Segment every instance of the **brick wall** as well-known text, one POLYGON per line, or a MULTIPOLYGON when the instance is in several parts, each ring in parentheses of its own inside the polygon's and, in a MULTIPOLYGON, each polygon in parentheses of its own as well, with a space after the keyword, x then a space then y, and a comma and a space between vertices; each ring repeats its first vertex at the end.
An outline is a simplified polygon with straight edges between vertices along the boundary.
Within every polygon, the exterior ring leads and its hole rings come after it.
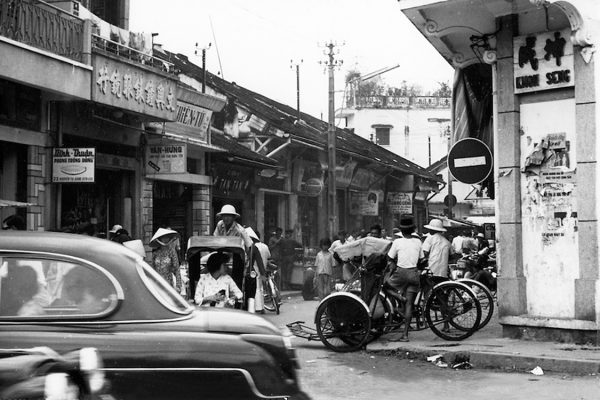
POLYGON ((212 233, 211 226, 212 228, 211 219, 211 195, 209 186, 199 185, 194 185, 192 193, 192 230, 194 234, 209 235, 212 233))
POLYGON ((153 233, 153 181, 146 179, 142 179, 141 198, 141 203, 142 219, 141 223, 142 231, 142 235, 141 239, 146 246, 147 253, 151 249, 147 246, 152 238, 153 233))
POLYGON ((27 202, 35 204, 27 209, 27 230, 44 230, 44 214, 46 210, 45 197, 46 185, 47 177, 45 165, 48 158, 46 151, 43 147, 37 146, 28 146, 27 155, 27 202))

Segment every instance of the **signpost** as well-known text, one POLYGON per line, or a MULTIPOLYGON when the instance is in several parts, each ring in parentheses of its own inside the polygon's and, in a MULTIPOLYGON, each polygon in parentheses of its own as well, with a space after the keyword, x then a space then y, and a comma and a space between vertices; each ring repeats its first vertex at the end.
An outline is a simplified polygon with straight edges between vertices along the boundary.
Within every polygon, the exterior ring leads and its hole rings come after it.
POLYGON ((95 183, 95 171, 96 153, 95 148, 53 148, 52 182, 57 183, 95 183))
POLYGON ((466 138, 455 143, 448 155, 448 167, 453 177, 458 181, 467 184, 477 184, 487 179, 492 172, 493 162, 493 157, 490 149, 483 141, 473 138, 466 138))

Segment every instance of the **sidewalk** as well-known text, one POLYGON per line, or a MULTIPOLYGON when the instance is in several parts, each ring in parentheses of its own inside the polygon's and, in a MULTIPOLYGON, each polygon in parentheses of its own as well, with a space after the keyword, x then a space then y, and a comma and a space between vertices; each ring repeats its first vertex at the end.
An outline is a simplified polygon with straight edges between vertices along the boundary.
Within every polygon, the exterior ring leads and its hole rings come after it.
POLYGON ((367 352, 382 353, 393 355, 400 358, 421 359, 438 354, 443 356, 445 361, 451 366, 456 362, 468 361, 476 368, 487 368, 511 371, 529 371, 538 366, 545 372, 563 373, 577 375, 600 374, 600 347, 548 342, 527 341, 501 338, 502 331, 496 315, 487 327, 462 342, 449 342, 438 337, 429 330, 410 333, 410 343, 386 341, 395 336, 389 335, 367 346, 367 352))

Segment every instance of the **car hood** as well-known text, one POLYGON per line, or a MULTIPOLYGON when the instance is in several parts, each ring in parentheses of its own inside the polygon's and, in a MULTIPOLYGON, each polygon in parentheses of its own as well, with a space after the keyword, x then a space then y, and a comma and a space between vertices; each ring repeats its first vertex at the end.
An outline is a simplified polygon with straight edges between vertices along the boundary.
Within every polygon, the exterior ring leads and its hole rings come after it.
POLYGON ((251 313, 226 309, 202 308, 193 312, 191 322, 201 324, 204 331, 211 332, 217 332, 239 334, 255 334, 282 335, 281 331, 274 325, 260 316, 251 313))

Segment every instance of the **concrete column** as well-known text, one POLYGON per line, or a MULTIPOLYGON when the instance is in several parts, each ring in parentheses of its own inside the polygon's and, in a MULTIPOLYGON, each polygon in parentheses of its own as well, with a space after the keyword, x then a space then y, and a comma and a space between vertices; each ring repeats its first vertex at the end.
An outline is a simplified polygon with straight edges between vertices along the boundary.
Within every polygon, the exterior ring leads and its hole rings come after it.
POLYGON ((46 172, 45 165, 45 161, 46 157, 44 148, 37 146, 28 146, 27 151, 27 202, 35 205, 27 208, 27 230, 44 230, 44 215, 46 207, 46 201, 45 190, 46 192, 45 177, 46 172))
POLYGON ((500 317, 525 314, 527 309, 526 280, 523 274, 522 249, 520 159, 520 126, 519 103, 513 88, 514 73, 513 66, 513 40, 518 24, 517 15, 499 17, 500 31, 497 36, 497 58, 495 84, 495 104, 494 115, 496 128, 497 144, 494 153, 495 161, 499 172, 496 196, 500 207, 497 208, 499 225, 497 235, 499 253, 498 258, 500 277, 498 287, 500 317))
POLYGON ((154 232, 153 231, 153 181, 144 177, 141 181, 142 189, 139 206, 142 212, 142 236, 140 237, 146 246, 147 256, 147 260, 151 260, 151 250, 148 246, 154 232))
POLYGON ((263 190, 257 190, 256 195, 255 202, 256 206, 255 210, 256 214, 256 228, 261 235, 261 239, 266 242, 268 239, 268 232, 266 232, 264 213, 264 204, 265 194, 263 190))
POLYGON ((598 280, 598 258, 597 177, 597 134, 598 128, 595 111, 597 106, 596 101, 596 94, 595 69, 597 57, 593 57, 590 63, 585 63, 580 54, 581 47, 574 46, 574 56, 576 131, 577 136, 576 145, 577 173, 577 201, 579 248, 579 279, 575 280, 575 319, 596 321, 597 306, 596 302, 591 300, 596 298, 596 287, 598 280))

